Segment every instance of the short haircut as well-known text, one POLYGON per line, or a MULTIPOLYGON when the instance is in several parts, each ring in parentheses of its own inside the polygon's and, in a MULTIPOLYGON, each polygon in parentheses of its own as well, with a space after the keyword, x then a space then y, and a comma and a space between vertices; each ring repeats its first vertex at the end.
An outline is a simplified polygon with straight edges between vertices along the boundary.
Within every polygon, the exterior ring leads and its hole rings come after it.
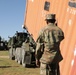
POLYGON ((56 20, 54 19, 48 19, 50 20, 46 20, 46 21, 51 23, 55 23, 56 20))

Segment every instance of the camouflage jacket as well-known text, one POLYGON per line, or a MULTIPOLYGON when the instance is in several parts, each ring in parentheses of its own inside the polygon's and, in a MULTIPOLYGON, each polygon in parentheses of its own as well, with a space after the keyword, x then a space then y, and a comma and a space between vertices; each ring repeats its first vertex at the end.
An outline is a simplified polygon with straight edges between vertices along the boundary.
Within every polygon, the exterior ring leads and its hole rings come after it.
POLYGON ((62 30, 57 26, 55 24, 49 23, 47 26, 42 29, 41 30, 39 33, 36 43, 37 43, 36 50, 36 59, 40 60, 40 62, 46 63, 50 63, 54 62, 55 63, 60 62, 63 58, 61 54, 59 46, 61 41, 64 39, 64 34, 62 30))

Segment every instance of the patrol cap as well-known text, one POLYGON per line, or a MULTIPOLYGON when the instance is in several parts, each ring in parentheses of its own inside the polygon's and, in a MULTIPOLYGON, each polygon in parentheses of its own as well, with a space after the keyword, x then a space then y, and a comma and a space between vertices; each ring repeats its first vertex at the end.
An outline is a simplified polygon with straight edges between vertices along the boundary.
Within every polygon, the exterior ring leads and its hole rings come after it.
POLYGON ((46 17, 45 21, 46 20, 55 19, 55 16, 57 15, 53 14, 47 14, 46 17))

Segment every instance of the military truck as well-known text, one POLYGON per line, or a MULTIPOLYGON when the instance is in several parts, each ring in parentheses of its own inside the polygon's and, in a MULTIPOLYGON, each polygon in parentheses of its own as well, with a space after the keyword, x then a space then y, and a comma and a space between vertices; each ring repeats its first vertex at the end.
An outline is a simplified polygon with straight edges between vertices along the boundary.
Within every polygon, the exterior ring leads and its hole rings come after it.
POLYGON ((27 67, 27 65, 34 64, 35 66, 35 52, 36 44, 34 40, 31 36, 32 35, 28 35, 26 40, 27 41, 23 42, 22 47, 22 63, 23 67, 27 67))
POLYGON ((8 37, 10 38, 8 42, 9 52, 9 58, 11 59, 15 59, 16 53, 16 49, 17 47, 21 47, 22 44, 25 40, 27 36, 27 33, 23 32, 20 32, 16 31, 15 35, 12 37, 8 37))
MULTIPOLYGON (((36 43, 33 38, 33 35, 29 33, 27 27, 26 28, 23 24, 22 27, 27 33, 27 38, 26 39, 22 44, 21 51, 22 49, 22 55, 20 56, 22 56, 21 60, 23 60, 21 62, 23 67, 28 67, 26 66, 32 65, 36 66, 36 65, 35 61, 36 63, 35 59, 35 55, 36 43)), ((20 61, 19 62, 20 64, 20 61)))
POLYGON ((27 65, 35 64, 35 50, 36 44, 34 40, 30 34, 29 35, 27 31, 27 33, 23 32, 19 32, 17 31, 15 35, 12 37, 11 36, 8 43, 9 49, 9 58, 13 60, 13 59, 20 64, 22 64, 25 68, 26 66, 27 65))

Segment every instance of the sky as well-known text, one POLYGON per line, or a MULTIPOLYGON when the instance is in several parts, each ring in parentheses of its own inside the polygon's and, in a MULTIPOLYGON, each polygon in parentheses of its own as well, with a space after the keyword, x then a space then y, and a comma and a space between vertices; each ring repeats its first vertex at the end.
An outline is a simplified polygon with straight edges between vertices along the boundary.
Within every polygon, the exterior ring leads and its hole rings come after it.
POLYGON ((26 5, 26 0, 0 0, 0 36, 6 40, 8 40, 8 36, 13 36, 14 35, 16 31, 22 32, 23 31, 22 26, 24 23, 25 7, 26 5))

